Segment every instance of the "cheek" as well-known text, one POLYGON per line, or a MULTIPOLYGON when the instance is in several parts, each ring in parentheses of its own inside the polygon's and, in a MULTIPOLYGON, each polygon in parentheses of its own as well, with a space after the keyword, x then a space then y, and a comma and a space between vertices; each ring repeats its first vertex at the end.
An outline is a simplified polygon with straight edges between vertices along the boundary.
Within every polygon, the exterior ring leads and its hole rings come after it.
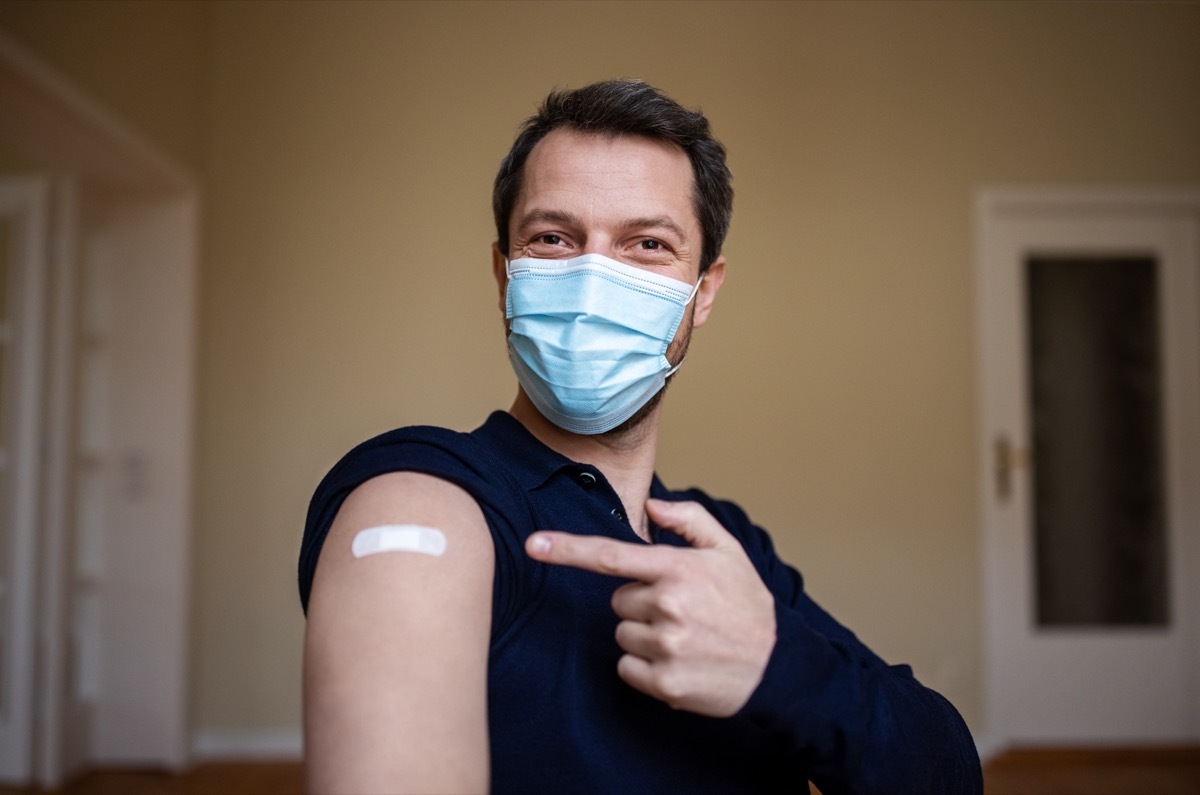
POLYGON ((673 365, 679 364, 689 347, 694 325, 693 320, 694 304, 685 315, 676 331, 674 339, 668 347, 666 355, 669 362, 673 365))

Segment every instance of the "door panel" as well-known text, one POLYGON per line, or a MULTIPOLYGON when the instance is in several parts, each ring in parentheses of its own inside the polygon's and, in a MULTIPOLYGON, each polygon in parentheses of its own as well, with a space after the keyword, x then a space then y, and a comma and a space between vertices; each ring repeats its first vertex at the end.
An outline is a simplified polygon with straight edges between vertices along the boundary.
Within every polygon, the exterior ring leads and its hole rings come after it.
POLYGON ((1137 256, 1025 257, 1027 363, 1030 391, 1026 401, 1031 419, 1032 524, 1036 587, 1036 625, 1042 629, 1102 626, 1164 626, 1169 623, 1170 587, 1163 443, 1159 263, 1152 254, 1137 256))

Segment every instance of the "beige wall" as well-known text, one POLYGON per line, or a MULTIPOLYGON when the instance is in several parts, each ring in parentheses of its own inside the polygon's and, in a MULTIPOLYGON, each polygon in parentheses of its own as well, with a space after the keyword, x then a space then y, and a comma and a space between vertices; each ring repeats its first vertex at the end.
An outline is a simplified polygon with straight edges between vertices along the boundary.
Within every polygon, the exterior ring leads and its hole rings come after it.
POLYGON ((76 86, 98 98, 153 140, 164 151, 192 169, 199 168, 203 141, 203 90, 208 59, 207 34, 210 9, 205 2, 157 2, 150 0, 3 0, 0 4, 0 28, 68 76, 76 86))
POLYGON ((908 662, 982 730, 970 200, 979 184, 1194 184, 1200 181, 1200 4, 830 3, 324 3, 114 4, 0 4, 0 27, 28 43, 202 174, 206 199, 202 284, 193 723, 207 730, 290 729, 299 724, 299 648, 303 628, 293 569, 307 500, 319 476, 350 445, 378 431, 418 421, 468 429, 514 394, 489 267, 489 179, 516 126, 546 90, 615 75, 640 76, 707 112, 730 152, 738 199, 727 253, 730 273, 712 322, 700 332, 670 397, 659 473, 672 485, 698 485, 741 502, 804 572, 813 594, 889 660, 908 662))

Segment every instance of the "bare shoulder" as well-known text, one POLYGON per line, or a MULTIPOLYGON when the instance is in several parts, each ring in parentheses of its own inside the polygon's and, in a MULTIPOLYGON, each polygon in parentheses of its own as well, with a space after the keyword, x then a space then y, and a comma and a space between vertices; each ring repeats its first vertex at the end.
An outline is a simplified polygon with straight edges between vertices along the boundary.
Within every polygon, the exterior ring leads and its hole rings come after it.
MULTIPOLYGON (((446 611, 456 606, 469 609, 490 608, 490 589, 494 556, 491 538, 481 509, 465 490, 444 480, 420 473, 400 472, 379 476, 362 484, 349 495, 338 512, 323 545, 315 573, 309 608, 310 625, 332 601, 357 603, 365 601, 377 611, 379 599, 402 608, 406 592, 428 595, 442 591, 455 603, 441 605, 446 611), (357 558, 352 552, 355 537, 361 532, 377 527, 416 526, 438 533, 445 541, 444 550, 436 556, 417 551, 385 551, 357 558), (484 579, 487 589, 478 587, 484 579), (477 600, 486 596, 485 605, 477 600)), ((338 621, 346 621, 344 611, 352 605, 342 604, 338 621)))
POLYGON ((310 788, 321 791, 364 789, 396 792, 471 789, 487 781, 486 678, 494 556, 491 537, 479 506, 464 490, 444 480, 416 473, 391 473, 365 482, 347 497, 331 527, 319 557, 308 608, 304 667, 306 751, 310 788), (444 548, 399 548, 354 555, 354 538, 367 529, 400 526, 425 528, 444 537, 444 548))
MULTIPOLYGON (((322 576, 322 568, 338 569, 347 563, 355 536, 363 530, 380 526, 413 525, 435 529, 446 538, 445 561, 441 567, 478 564, 484 557, 490 565, 491 541, 485 520, 477 503, 465 490, 445 480, 421 473, 397 472, 375 477, 359 486, 348 496, 339 510, 324 543, 314 578, 314 591, 322 576)), ((402 565, 413 562, 401 557, 402 565)))

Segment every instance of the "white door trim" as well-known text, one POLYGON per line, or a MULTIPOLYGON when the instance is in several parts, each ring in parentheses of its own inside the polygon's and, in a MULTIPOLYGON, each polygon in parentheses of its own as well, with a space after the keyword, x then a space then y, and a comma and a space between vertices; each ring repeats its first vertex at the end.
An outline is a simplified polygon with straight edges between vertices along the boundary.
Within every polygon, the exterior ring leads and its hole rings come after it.
POLYGON ((40 686, 35 691, 38 698, 35 757, 36 779, 43 788, 58 788, 82 763, 84 749, 62 740, 72 732, 70 724, 80 718, 74 711, 74 695, 70 680, 72 672, 73 520, 76 504, 75 454, 77 387, 78 287, 77 246, 79 203, 77 187, 69 178, 53 181, 50 208, 51 219, 45 267, 50 280, 47 292, 46 389, 41 497, 38 628, 40 686))
POLYGON ((9 528, 8 538, 0 541, 8 545, 8 567, 0 572, 2 594, 0 680, 0 781, 29 779, 32 767, 37 640, 36 636, 39 478, 41 465, 44 340, 46 276, 43 266, 47 236, 48 181, 29 178, 6 180, 0 184, 0 213, 12 222, 11 230, 8 343, 11 382, 3 385, 12 415, 3 419, 11 444, 4 470, 6 478, 8 515, 0 518, 9 528))

